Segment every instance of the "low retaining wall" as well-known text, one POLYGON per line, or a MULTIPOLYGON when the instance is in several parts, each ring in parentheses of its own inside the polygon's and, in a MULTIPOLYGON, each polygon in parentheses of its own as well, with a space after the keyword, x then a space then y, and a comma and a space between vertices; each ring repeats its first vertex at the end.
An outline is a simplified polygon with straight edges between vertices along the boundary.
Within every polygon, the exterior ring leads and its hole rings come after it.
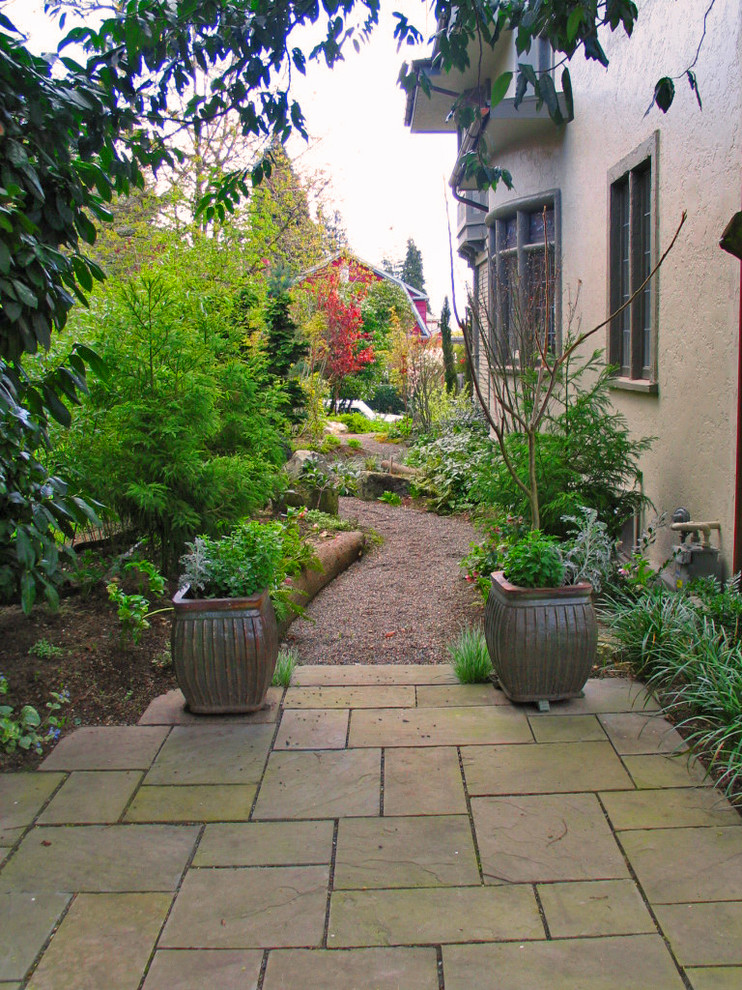
MULTIPOLYGON (((316 554, 322 566, 322 570, 305 570, 291 580, 295 590, 290 597, 297 604, 305 608, 320 590, 362 556, 366 545, 365 534, 360 531, 339 532, 332 540, 316 546, 316 554)), ((296 615, 279 624, 279 637, 283 638, 296 615)))

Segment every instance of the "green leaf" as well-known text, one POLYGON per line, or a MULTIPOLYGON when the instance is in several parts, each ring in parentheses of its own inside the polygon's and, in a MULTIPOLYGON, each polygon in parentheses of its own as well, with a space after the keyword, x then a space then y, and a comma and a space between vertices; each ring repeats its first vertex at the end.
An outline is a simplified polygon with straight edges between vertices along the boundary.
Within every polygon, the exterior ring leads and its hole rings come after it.
POLYGON ((0 239, 0 271, 4 274, 8 274, 11 266, 11 254, 6 244, 0 239))
POLYGON ((559 104, 553 79, 550 75, 546 74, 539 79, 538 93, 546 105, 550 116, 555 123, 560 124, 564 122, 564 119, 559 104))
POLYGON ((570 73, 566 66, 562 72, 561 79, 563 92, 567 114, 567 120, 571 122, 574 118, 574 104, 570 73))
POLYGON ((508 71, 499 75, 493 83, 491 93, 491 107, 495 107, 503 100, 512 81, 514 72, 508 71))
POLYGON ((98 377, 104 382, 108 380, 109 374, 108 366, 105 361, 96 351, 84 344, 77 343, 75 346, 75 353, 79 355, 93 370, 98 377))
POLYGON ((25 614, 29 614, 33 606, 36 595, 36 584, 33 575, 29 570, 23 572, 21 579, 21 601, 22 609, 25 614))
POLYGON ((578 5, 571 13, 568 19, 566 31, 568 40, 571 44, 575 39, 581 23, 583 19, 583 9, 578 5))
POLYGON ((33 546, 26 532, 23 528, 18 528, 15 539, 16 553, 19 561, 23 567, 30 569, 33 567, 36 558, 33 546))
POLYGON ((664 114, 669 109, 673 101, 675 93, 675 88, 673 80, 669 77, 663 77, 656 83, 654 94, 654 102, 664 114))
POLYGON ((71 420, 71 413, 58 396, 48 384, 44 383, 42 389, 46 406, 55 420, 65 427, 69 427, 71 420))
POLYGON ((698 87, 696 75, 691 69, 688 69, 686 73, 692 92, 695 94, 698 105, 701 110, 703 110, 701 96, 698 87))

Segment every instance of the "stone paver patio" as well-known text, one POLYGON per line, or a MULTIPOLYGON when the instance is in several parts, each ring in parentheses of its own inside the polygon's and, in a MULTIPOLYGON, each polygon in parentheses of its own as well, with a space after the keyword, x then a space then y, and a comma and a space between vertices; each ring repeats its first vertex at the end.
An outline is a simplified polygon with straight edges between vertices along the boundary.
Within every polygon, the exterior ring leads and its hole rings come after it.
POLYGON ((533 706, 513 706, 491 686, 459 686, 445 666, 300 667, 289 691, 271 689, 268 708, 254 716, 206 719, 184 713, 178 691, 156 700, 136 727, 81 728, 63 740, 35 773, 0 775, 0 990, 354 990, 689 990, 738 990, 742 985, 742 832, 740 816, 682 755, 682 741, 640 689, 621 679, 588 682, 585 697, 538 713, 533 706))

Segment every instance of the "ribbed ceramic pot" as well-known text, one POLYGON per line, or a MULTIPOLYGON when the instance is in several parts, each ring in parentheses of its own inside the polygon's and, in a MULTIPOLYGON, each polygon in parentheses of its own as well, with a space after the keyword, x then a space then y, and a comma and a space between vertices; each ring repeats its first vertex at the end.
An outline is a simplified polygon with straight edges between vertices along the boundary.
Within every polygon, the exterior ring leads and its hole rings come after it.
POLYGON ((187 586, 173 597, 172 654, 175 673, 189 710, 199 714, 249 713, 261 708, 272 680, 278 653, 278 639, 276 618, 268 591, 244 598, 222 599, 189 599, 187 586))
POLYGON ((555 701, 580 696, 593 666, 597 648, 597 625, 591 597, 592 587, 587 583, 548 589, 527 589, 508 583, 501 571, 491 574, 491 586, 485 609, 485 637, 497 679, 506 695, 515 702, 555 701))

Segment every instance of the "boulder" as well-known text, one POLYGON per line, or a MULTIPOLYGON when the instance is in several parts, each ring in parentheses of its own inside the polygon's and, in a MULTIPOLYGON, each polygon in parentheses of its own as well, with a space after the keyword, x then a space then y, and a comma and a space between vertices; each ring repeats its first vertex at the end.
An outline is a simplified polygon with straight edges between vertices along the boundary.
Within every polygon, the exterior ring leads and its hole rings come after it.
POLYGON ((362 472, 359 476, 357 490, 358 497, 364 500, 371 501, 378 500, 383 493, 388 491, 403 496, 409 495, 410 487, 410 478, 384 472, 362 472))
POLYGON ((318 463, 319 457, 316 452, 308 450, 296 450, 284 466, 283 470, 289 477, 298 479, 309 465, 318 463))

